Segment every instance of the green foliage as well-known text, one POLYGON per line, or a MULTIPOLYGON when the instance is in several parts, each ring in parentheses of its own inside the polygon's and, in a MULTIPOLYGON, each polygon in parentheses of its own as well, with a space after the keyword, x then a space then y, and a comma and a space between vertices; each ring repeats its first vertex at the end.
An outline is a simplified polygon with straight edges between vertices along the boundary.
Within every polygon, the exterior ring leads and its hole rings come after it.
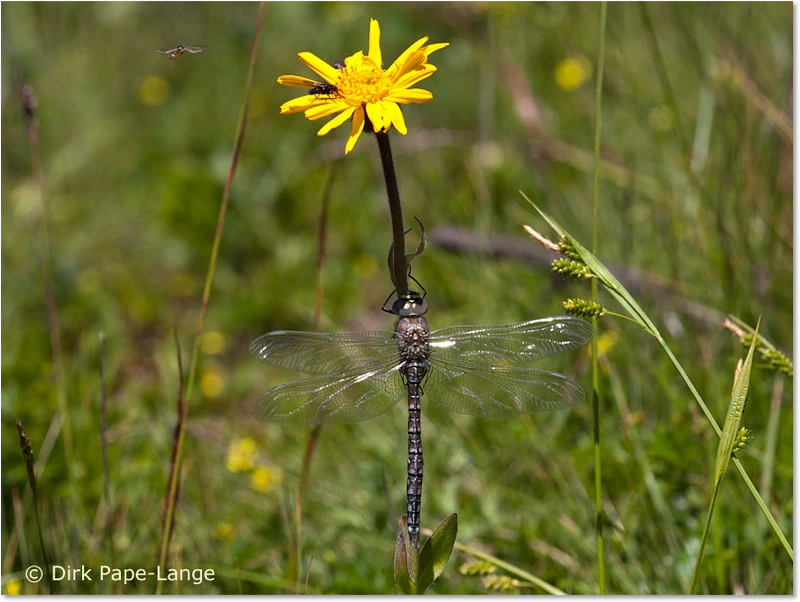
MULTIPOLYGON (((405 493, 406 417, 400 408, 368 422, 323 430, 309 470, 300 543, 304 559, 297 579, 287 580, 294 528, 293 500, 303 460, 308 429, 260 423, 250 416, 258 394, 297 375, 262 366, 246 353, 252 338, 274 329, 310 330, 314 304, 318 218, 328 168, 333 166, 321 331, 390 330, 393 322, 378 308, 391 290, 384 263, 391 236, 374 141, 365 136, 343 161, 346 127, 317 138, 318 122, 278 115, 278 106, 295 94, 274 82, 280 74, 301 72, 296 53, 308 50, 331 62, 365 47, 368 18, 380 19, 387 61, 423 35, 450 42, 430 83, 432 103, 403 106, 410 134, 391 134, 407 226, 415 215, 426 225, 429 249, 414 260, 413 274, 428 290, 430 326, 508 323, 563 313, 563 299, 588 296, 586 281, 566 281, 525 251, 537 245, 519 230, 531 216, 517 201, 520 188, 579 241, 590 241, 597 6, 574 3, 405 4, 269 3, 253 84, 248 129, 225 226, 207 325, 223 342, 201 348, 197 392, 190 413, 171 561, 184 567, 213 566, 219 574, 214 583, 165 588, 165 593, 274 594, 302 591, 324 594, 382 594, 396 591, 390 560, 405 493), (452 224, 466 229, 497 252, 486 256, 470 246, 443 248, 439 229, 452 224), (225 467, 232 444, 246 437, 257 442, 253 467, 234 473, 225 467), (591 67, 584 82, 568 91, 555 78, 562 61, 584 57, 591 67)), ((109 512, 117 557, 130 566, 154 569, 172 444, 178 378, 173 325, 188 361, 245 79, 257 7, 243 3, 2 3, 3 67, 1 243, 2 257, 2 513, 3 593, 15 581, 23 594, 43 593, 48 587, 25 582, 21 571, 36 558, 38 534, 14 421, 22 418, 36 456, 45 544, 53 562, 108 563, 104 529, 109 512), (48 325, 36 249, 37 201, 24 116, 16 98, 19 77, 35 90, 52 255, 54 297, 61 321, 73 461, 65 458, 48 325), (104 507, 96 337, 107 332, 108 452, 112 508, 104 507), (209 45, 207 52, 170 61, 154 49, 180 43, 209 45), (167 94, 154 105, 142 95, 155 81, 167 94)), ((728 312, 752 324, 763 314, 759 335, 792 356, 792 145, 761 106, 792 114, 792 5, 650 4, 648 9, 675 103, 666 102, 638 5, 609 3, 600 171, 599 256, 657 326, 714 416, 724 415, 739 343, 718 326, 728 312)), ((425 490, 421 522, 459 512, 458 539, 566 593, 596 593, 591 404, 531 418, 487 421, 443 412, 432 403, 424 406, 425 490)), ((685 593, 698 551, 716 448, 711 431, 667 355, 635 325, 606 316, 599 346, 604 502, 611 522, 604 535, 608 592, 616 594, 685 593)), ((792 563, 738 475, 718 500, 699 589, 712 594, 794 592, 792 563)), ((746 426, 759 434, 740 459, 784 534, 793 530, 793 383, 754 362, 746 426)), ((449 570, 434 585, 437 595, 486 593, 480 578, 449 570)), ((589 388, 588 357, 582 350, 547 363, 589 388)), ((117 593, 109 584, 62 583, 64 594, 117 593)), ((151 594, 154 582, 124 586, 125 594, 151 594)), ((479 558, 456 547, 451 563, 479 558)), ((618 312, 613 299, 601 291, 601 305, 618 312)))

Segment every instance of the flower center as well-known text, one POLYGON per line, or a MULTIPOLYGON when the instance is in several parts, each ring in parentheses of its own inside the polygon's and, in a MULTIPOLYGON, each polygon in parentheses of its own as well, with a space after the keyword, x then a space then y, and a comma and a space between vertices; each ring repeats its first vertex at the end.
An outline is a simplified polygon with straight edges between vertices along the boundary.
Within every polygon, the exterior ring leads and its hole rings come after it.
POLYGON ((379 101, 391 92, 392 86, 392 81, 380 67, 376 66, 374 62, 363 55, 360 60, 348 61, 341 73, 341 77, 337 85, 342 96, 352 104, 374 103, 379 101))

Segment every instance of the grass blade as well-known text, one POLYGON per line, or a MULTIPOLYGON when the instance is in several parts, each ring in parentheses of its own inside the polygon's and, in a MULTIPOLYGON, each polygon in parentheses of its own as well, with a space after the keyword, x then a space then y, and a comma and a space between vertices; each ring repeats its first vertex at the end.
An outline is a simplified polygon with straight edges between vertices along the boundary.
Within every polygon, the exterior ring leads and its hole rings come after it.
MULTIPOLYGON (((594 336, 591 343, 592 359, 592 399, 594 426, 595 500, 598 584, 600 595, 605 594, 605 573, 603 527, 604 521, 602 501, 602 481, 599 379, 598 350, 597 336, 594 336)), ((601 129, 601 107, 605 49, 605 37, 607 13, 607 2, 601 2, 600 28, 600 36, 596 90, 593 180, 593 200, 592 245, 593 253, 597 254, 598 244, 599 201, 599 172, 601 129)), ((598 286, 597 279, 592 279, 591 288, 593 302, 598 303, 598 286)), ((599 320, 595 317, 592 321, 596 333, 599 320)))

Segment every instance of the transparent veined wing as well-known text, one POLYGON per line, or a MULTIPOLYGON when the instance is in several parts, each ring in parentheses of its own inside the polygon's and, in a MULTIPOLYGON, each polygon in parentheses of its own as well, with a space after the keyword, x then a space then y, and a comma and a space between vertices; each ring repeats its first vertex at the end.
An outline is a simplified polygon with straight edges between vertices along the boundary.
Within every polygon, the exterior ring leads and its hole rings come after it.
POLYGON ((550 371, 516 367, 476 364, 469 362, 443 362, 431 358, 431 369, 423 385, 426 401, 453 412, 489 418, 516 416, 571 408, 583 401, 585 394, 580 385, 564 375, 550 371))
POLYGON ((209 46, 190 46, 185 49, 190 53, 197 53, 201 52, 209 46))
POLYGON ((174 48, 170 48, 172 49, 157 49, 156 52, 163 54, 170 54, 176 51, 178 49, 174 48))
POLYGON ((443 328, 432 332, 429 340, 431 358, 437 358, 445 362, 469 360, 487 365, 522 365, 582 346, 589 342, 595 334, 591 324, 582 318, 564 316, 536 320, 514 324, 495 326, 459 326, 443 328))
POLYGON ((317 377, 290 382, 273 388, 260 397, 256 403, 256 415, 269 422, 322 425, 336 425, 364 421, 382 414, 404 398, 406 389, 400 374, 398 364, 390 364, 368 371, 317 377))
POLYGON ((393 360, 401 362, 394 333, 388 332, 362 332, 329 334, 294 331, 274 331, 257 338, 250 346, 250 354, 264 363, 311 374, 340 374, 360 371, 365 372, 385 365, 393 360))

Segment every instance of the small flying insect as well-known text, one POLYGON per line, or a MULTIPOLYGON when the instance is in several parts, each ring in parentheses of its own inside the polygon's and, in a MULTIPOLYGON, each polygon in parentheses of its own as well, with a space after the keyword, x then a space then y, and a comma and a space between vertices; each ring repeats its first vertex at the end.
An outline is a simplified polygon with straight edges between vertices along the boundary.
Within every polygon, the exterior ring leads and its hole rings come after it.
POLYGON ((333 84, 321 82, 317 82, 314 86, 310 88, 308 94, 313 95, 318 97, 323 96, 335 97, 340 95, 338 87, 333 84))
POLYGON ((168 55, 170 59, 175 59, 187 52, 194 54, 202 52, 208 46, 191 46, 179 45, 174 48, 170 49, 158 49, 157 52, 163 54, 168 55))

